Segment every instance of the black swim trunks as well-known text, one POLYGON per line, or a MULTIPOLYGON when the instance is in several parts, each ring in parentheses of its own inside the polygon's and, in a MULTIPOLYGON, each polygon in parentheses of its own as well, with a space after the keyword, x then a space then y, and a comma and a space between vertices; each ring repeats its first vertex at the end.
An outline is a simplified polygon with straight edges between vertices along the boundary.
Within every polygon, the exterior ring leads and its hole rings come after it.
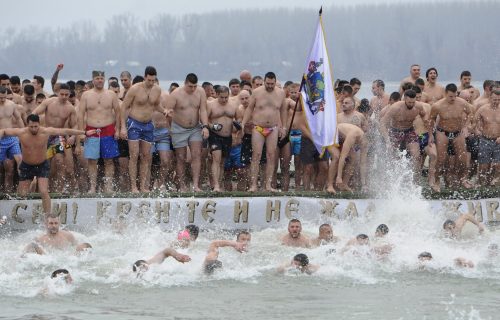
POLYGON ((21 163, 19 169, 20 173, 19 177, 19 181, 33 180, 34 177, 43 178, 48 178, 50 170, 50 165, 48 159, 40 164, 36 165, 32 165, 28 164, 23 161, 21 163))
POLYGON ((312 164, 318 161, 326 161, 329 159, 328 158, 325 154, 324 156, 320 158, 320 155, 312 141, 304 136, 302 136, 301 146, 300 159, 302 163, 306 165, 308 164, 312 164))
POLYGON ((445 134, 449 141, 448 143, 447 154, 450 155, 454 155, 456 154, 455 151, 453 144, 454 139, 458 137, 459 136, 461 132, 459 131, 455 131, 453 132, 447 131, 439 127, 437 127, 436 130, 445 134))
POLYGON ((225 157, 229 156, 230 150, 231 150, 232 140, 232 136, 226 137, 220 136, 212 132, 211 132, 209 136, 208 141, 211 152, 219 150, 223 151, 222 152, 222 156, 225 157))

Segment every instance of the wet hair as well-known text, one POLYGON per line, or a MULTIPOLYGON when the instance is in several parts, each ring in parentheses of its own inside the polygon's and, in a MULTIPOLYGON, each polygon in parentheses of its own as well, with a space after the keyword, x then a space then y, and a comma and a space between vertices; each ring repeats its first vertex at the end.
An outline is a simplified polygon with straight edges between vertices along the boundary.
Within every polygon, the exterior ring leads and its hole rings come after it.
POLYGON ((427 69, 425 74, 427 79, 429 77, 429 73, 432 71, 435 71, 437 76, 438 74, 438 72, 436 68, 434 67, 430 67, 432 68, 427 69))
POLYGON ((458 89, 456 85, 452 83, 449 83, 451 84, 446 85, 445 90, 445 92, 451 92, 456 93, 458 89))
POLYGON ((467 71, 462 71, 460 77, 461 80, 463 77, 471 77, 471 72, 466 70, 467 71))
POLYGON ((349 82, 350 86, 359 85, 361 86, 362 85, 361 81, 357 78, 352 78, 349 82))
POLYGON ((213 84, 209 82, 203 82, 202 84, 202 88, 204 89, 210 86, 213 86, 213 84))
POLYGON ((231 79, 229 82, 229 86, 236 85, 240 85, 240 80, 239 80, 235 78, 231 79))
POLYGON ((66 83, 70 88, 70 90, 75 90, 75 81, 71 80, 67 81, 66 83))
POLYGON ((275 79, 276 81, 276 76, 274 72, 267 72, 265 75, 264 79, 275 79))
POLYGON ((29 84, 26 84, 23 89, 24 94, 29 95, 33 95, 35 93, 35 89, 33 85, 29 84))
POLYGON ((22 82, 23 86, 25 84, 30 84, 31 82, 32 81, 28 79, 24 79, 22 82))
POLYGON ((293 223, 294 223, 298 222, 300 225, 301 221, 299 219, 293 218, 295 219, 291 219, 288 224, 289 225, 293 223))
POLYGON ((92 81, 88 81, 85 83, 85 87, 86 86, 90 89, 94 88, 94 85, 92 81))
POLYGON ((84 80, 78 80, 77 82, 76 80, 75 87, 77 86, 84 87, 86 83, 84 80))
POLYGON ((108 78, 108 83, 111 84, 113 82, 117 82, 120 80, 116 77, 112 76, 113 77, 108 78))
POLYGON ((356 237, 357 240, 367 240, 370 238, 365 234, 358 234, 356 237))
POLYGON ((68 84, 64 83, 60 83, 59 91, 60 90, 70 90, 70 88, 68 84))
POLYGON ((38 93, 35 98, 36 99, 45 99, 46 97, 44 93, 38 93))
POLYGON ((10 82, 10 77, 6 74, 0 74, 0 81, 5 80, 9 80, 10 82))
POLYGON ((425 85, 425 81, 421 78, 419 78, 415 80, 415 85, 425 85))
POLYGON ((381 224, 376 228, 376 232, 379 232, 385 235, 388 234, 389 230, 388 226, 385 224, 381 224))
POLYGON ((198 83, 198 79, 197 75, 193 73, 189 73, 189 75, 188 73, 185 79, 185 82, 190 82, 188 83, 196 84, 198 83))
POLYGON ((285 88, 291 85, 292 83, 293 85, 293 81, 289 80, 285 82, 284 87, 285 88))
POLYGON ((205 264, 204 268, 204 272, 206 275, 210 275, 214 273, 215 270, 220 269, 224 266, 220 260, 214 260, 205 264))
POLYGON ((361 113, 367 113, 370 109, 370 107, 369 100, 365 98, 363 99, 362 99, 358 108, 358 111, 361 113))
POLYGON ((263 80, 263 78, 261 76, 257 75, 258 76, 254 76, 252 79, 252 84, 255 83, 256 80, 263 80))
POLYGON ((218 87, 216 91, 215 89, 217 95, 219 95, 221 93, 229 93, 229 88, 226 86, 221 85, 221 86, 218 87))
POLYGON ((0 86, 0 94, 7 94, 7 88, 3 86, 0 86))
POLYGON ((199 234, 199 227, 193 224, 190 224, 185 227, 186 230, 188 230, 189 234, 195 238, 197 238, 199 234))
POLYGON ((385 84, 383 80, 378 79, 372 82, 378 86, 376 87, 383 87, 381 88, 385 89, 385 84))
POLYGON ((130 72, 128 71, 123 71, 120 73, 120 77, 125 77, 129 79, 133 78, 132 77, 130 72))
POLYGON ((410 89, 406 90, 404 93, 405 97, 411 98, 415 98, 416 96, 416 92, 414 90, 410 89))
POLYGON ((342 88, 342 92, 345 92, 349 94, 350 96, 353 92, 353 91, 352 87, 348 84, 344 85, 342 88))
POLYGON ((431 253, 429 252, 425 252, 425 251, 423 252, 418 255, 418 259, 429 258, 427 259, 432 259, 433 257, 431 253))
POLYGON ((490 89, 495 85, 495 81, 493 80, 485 80, 483 83, 483 89, 489 88, 490 89))
POLYGON ((242 235, 250 235, 250 232, 245 230, 241 230, 243 231, 238 232, 236 238, 238 241, 240 237, 242 235))
POLYGON ((455 222, 453 220, 449 219, 447 219, 443 224, 443 229, 447 229, 448 226, 454 227, 455 226, 455 222))
POLYGON ((132 83, 133 84, 139 83, 144 81, 144 77, 137 75, 133 78, 132 83))
POLYGON ((414 83, 410 82, 406 82, 404 83, 403 83, 401 87, 403 92, 407 90, 412 88, 414 85, 414 83))
POLYGON ((35 76, 34 74, 33 79, 37 80, 38 83, 40 83, 41 87, 44 87, 45 80, 42 76, 36 75, 35 76))
POLYGON ((144 75, 145 77, 149 75, 152 76, 157 76, 157 72, 155 68, 156 67, 151 66, 147 66, 145 69, 144 75))
POLYGON ((10 83, 15 85, 19 85, 21 84, 19 76, 11 76, 10 79, 10 83))
POLYGON ((137 272, 140 267, 145 264, 146 264, 148 263, 144 260, 137 260, 132 266, 132 268, 133 272, 137 272))
POLYGON ((417 85, 413 85, 411 89, 414 91, 415 91, 416 94, 418 94, 422 93, 422 90, 417 85))
POLYGON ((251 83, 247 82, 249 81, 244 80, 240 82, 240 88, 242 88, 246 85, 251 87, 251 83))
POLYGON ((301 253, 294 256, 293 260, 299 262, 300 266, 304 267, 308 265, 309 263, 309 257, 308 259, 307 255, 301 253))
POLYGON ((112 81, 114 82, 110 82, 109 85, 110 88, 120 88, 120 86, 118 82, 112 81))
POLYGON ((398 92, 392 92, 390 96, 390 100, 395 101, 400 101, 401 99, 401 94, 398 92))
POLYGON ((53 279, 57 277, 62 274, 67 275, 69 275, 69 271, 66 269, 59 269, 55 270, 51 275, 52 280, 53 279))

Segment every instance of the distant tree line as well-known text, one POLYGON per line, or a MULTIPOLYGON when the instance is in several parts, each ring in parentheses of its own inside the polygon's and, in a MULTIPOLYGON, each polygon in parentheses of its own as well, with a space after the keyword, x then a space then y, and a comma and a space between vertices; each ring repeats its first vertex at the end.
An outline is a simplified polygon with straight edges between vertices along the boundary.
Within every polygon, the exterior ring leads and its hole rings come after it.
MULTIPOLYGON (((160 14, 148 21, 143 21, 131 14, 112 16, 102 30, 90 21, 78 21, 69 27, 39 28, 9 28, 0 34, 0 72, 25 78, 39 73, 49 78, 58 62, 65 62, 64 78, 89 79, 91 69, 103 69, 110 75, 117 75, 124 69, 140 75, 146 65, 156 65, 161 79, 183 79, 187 72, 196 72, 201 79, 228 79, 235 76, 243 69, 249 69, 254 74, 263 74, 267 71, 275 71, 280 79, 298 79, 304 70, 306 57, 312 41, 318 14, 316 10, 300 9, 257 9, 224 11, 200 15, 194 14, 179 16, 160 14)), ((470 1, 461 3, 423 3, 388 5, 365 5, 353 7, 330 7, 323 10, 323 21, 335 78, 349 78, 398 80, 407 75, 411 64, 420 63, 423 70, 434 65, 439 69, 441 79, 457 79, 462 70, 470 70, 475 80, 497 78, 500 71, 500 1, 470 1)))

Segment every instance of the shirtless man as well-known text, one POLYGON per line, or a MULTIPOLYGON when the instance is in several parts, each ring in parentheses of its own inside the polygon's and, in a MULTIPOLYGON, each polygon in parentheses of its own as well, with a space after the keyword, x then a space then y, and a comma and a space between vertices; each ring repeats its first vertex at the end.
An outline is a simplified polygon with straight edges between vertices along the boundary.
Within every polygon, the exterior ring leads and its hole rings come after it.
POLYGON ((420 65, 416 64, 412 64, 410 68, 410 76, 409 76, 405 78, 401 81, 400 86, 401 86, 405 83, 409 82, 413 84, 415 84, 415 81, 419 78, 421 73, 421 69, 420 65))
POLYGON ((121 87, 120 92, 119 98, 120 100, 124 100, 124 98, 131 87, 132 85, 132 79, 131 75, 129 71, 122 71, 120 75, 120 81, 122 85, 122 89, 121 87))
POLYGON ((327 244, 334 243, 338 242, 340 239, 336 236, 333 234, 333 230, 330 224, 322 224, 319 228, 319 234, 317 238, 312 240, 311 241, 311 245, 314 246, 319 246, 327 244))
POLYGON ((30 185, 34 177, 37 177, 38 188, 42 198, 42 205, 45 213, 50 213, 51 205, 48 190, 49 163, 46 157, 47 143, 51 135, 64 135, 91 134, 96 131, 90 131, 86 132, 67 128, 62 128, 40 127, 40 120, 38 115, 33 114, 27 117, 28 126, 24 128, 17 128, 0 130, 0 139, 6 136, 18 136, 22 149, 22 161, 19 167, 19 192, 21 196, 25 196, 29 190, 30 185))
MULTIPOLYGON (((242 172, 242 176, 240 177, 240 181, 243 187, 243 190, 247 190, 250 185, 250 167, 252 155, 252 139, 253 123, 250 119, 247 123, 242 129, 243 135, 239 132, 237 139, 241 139, 240 163, 243 168, 242 172)), ((249 105, 251 94, 246 90, 242 90, 239 95, 240 104, 238 107, 236 115, 237 120, 240 124, 242 122, 246 111, 249 105)))
MULTIPOLYGON (((416 93, 416 101, 420 103, 426 114, 424 118, 418 116, 413 123, 414 128, 418 138, 420 150, 420 154, 422 155, 426 154, 429 158, 428 171, 428 183, 431 188, 436 192, 440 192, 440 185, 436 181, 436 174, 437 152, 435 144, 429 144, 429 130, 426 125, 430 122, 431 105, 422 102, 422 93, 420 87, 414 85, 413 89, 416 93)), ((423 165, 425 158, 421 162, 421 166, 423 165)))
POLYGON ((349 123, 357 126, 367 133, 368 127, 368 122, 365 116, 359 112, 355 110, 355 101, 353 97, 348 97, 343 99, 342 104, 342 113, 337 113, 337 123, 349 123))
POLYGON ((261 76, 257 76, 259 75, 252 77, 252 82, 251 82, 253 90, 263 85, 264 81, 261 76))
MULTIPOLYGON (((97 163, 99 158, 103 158, 105 175, 104 184, 104 190, 109 193, 113 191, 114 162, 113 161, 119 154, 117 141, 120 125, 120 115, 119 102, 115 93, 110 90, 104 89, 104 72, 100 71, 93 71, 92 73, 94 88, 87 91, 82 95, 78 109, 78 116, 79 128, 87 130, 96 129, 96 134, 86 138, 84 145, 84 156, 88 161, 88 168, 90 184, 89 193, 95 193, 97 181, 97 163)), ((81 144, 78 142, 75 150, 77 154, 81 154, 81 144)))
POLYGON ((222 261, 218 260, 219 254, 219 248, 224 247, 233 247, 237 251, 241 253, 246 252, 249 244, 251 240, 251 234, 247 231, 242 231, 237 234, 236 241, 224 240, 218 240, 212 241, 210 245, 206 256, 203 265, 203 270, 206 275, 210 275, 216 270, 222 268, 222 261))
MULTIPOLYGON (((160 166, 157 174, 158 182, 158 188, 163 191, 172 187, 171 183, 173 179, 173 170, 172 172, 174 155, 171 143, 170 124, 171 119, 161 112, 154 111, 152 119, 154 127, 153 135, 154 139, 151 149, 151 153, 153 156, 157 152, 160 159, 160 166)), ((162 108, 166 107, 166 102, 169 98, 168 96, 161 99, 162 108)))
POLYGON ((315 272, 319 269, 319 265, 315 265, 310 263, 308 258, 307 255, 301 253, 294 256, 291 262, 279 267, 277 271, 279 272, 277 273, 283 273, 288 269, 295 269, 303 273, 310 275, 315 272))
MULTIPOLYGON (((37 106, 35 99, 35 91, 33 85, 29 84, 26 84, 23 89, 23 97, 21 105, 23 106, 26 116, 30 115, 32 112, 37 106)), ((25 122, 26 124, 26 119, 23 119, 25 122)))
POLYGON ((240 82, 238 79, 234 78, 229 81, 230 97, 231 98, 237 98, 237 97, 241 90, 240 86, 240 82))
POLYGON ((418 116, 425 118, 426 114, 421 104, 416 102, 416 92, 411 89, 404 92, 404 101, 397 102, 391 106, 381 122, 381 132, 385 139, 388 149, 388 150, 395 149, 398 151, 407 150, 412 158, 413 162, 414 178, 416 179, 420 174, 420 147, 417 135, 414 128, 413 123, 418 116))
POLYGON ((47 230, 46 234, 40 236, 35 239, 35 242, 43 247, 48 248, 59 250, 63 250, 71 246, 76 246, 77 242, 74 236, 71 232, 64 230, 60 230, 60 219, 58 215, 52 214, 47 214, 45 221, 45 225, 47 230))
POLYGON ((207 104, 207 112, 211 130, 208 141, 212 156, 212 165, 211 165, 213 181, 213 192, 221 192, 220 182, 221 172, 226 157, 228 157, 231 149, 232 143, 233 122, 235 118, 238 105, 232 101, 229 101, 229 88, 225 86, 221 86, 216 89, 217 99, 212 101, 207 104))
POLYGON ((129 153, 130 157, 129 162, 129 171, 131 186, 131 192, 138 193, 137 182, 137 165, 140 154, 140 163, 139 182, 141 192, 149 192, 149 188, 147 184, 150 172, 151 154, 151 145, 154 139, 154 126, 152 120, 153 110, 166 114, 165 109, 160 105, 161 88, 155 84, 157 73, 155 68, 148 65, 145 69, 144 81, 135 84, 128 90, 121 107, 121 130, 120 135, 122 139, 128 139, 129 153))
POLYGON ((439 123, 436 129, 437 164, 436 165, 438 175, 444 170, 443 166, 448 154, 448 145, 451 144, 456 155, 457 176, 463 187, 468 188, 472 187, 466 179, 466 157, 465 138, 468 134, 467 126, 469 125, 473 116, 473 107, 463 99, 457 97, 457 88, 455 84, 447 84, 445 91, 446 97, 433 105, 431 111, 429 129, 429 144, 435 143, 432 131, 439 115, 439 123))
POLYGON ((286 246, 293 247, 300 247, 307 248, 311 247, 311 240, 307 237, 301 234, 302 228, 300 220, 296 219, 291 219, 288 224, 288 234, 282 237, 281 244, 286 246))
POLYGON ((352 93, 352 97, 355 99, 355 103, 356 109, 361 104, 361 100, 357 97, 356 96, 360 89, 362 84, 360 80, 357 78, 352 78, 349 83, 353 91, 352 93))
POLYGON ((461 214, 455 221, 448 219, 443 224, 443 228, 447 237, 454 238, 459 238, 466 223, 470 222, 477 226, 480 233, 484 232, 485 228, 483 224, 479 222, 470 214, 461 214))
POLYGON ((264 144, 266 144, 266 156, 267 158, 265 180, 265 191, 276 191, 271 185, 274 170, 278 137, 284 135, 286 129, 282 126, 287 123, 287 114, 288 110, 286 104, 285 94, 282 89, 276 88, 276 75, 272 72, 268 72, 265 76, 264 81, 265 85, 254 90, 250 100, 250 103, 245 113, 242 125, 244 127, 251 117, 254 124, 254 128, 252 134, 251 186, 249 190, 251 192, 257 191, 257 184, 259 165, 264 144))
MULTIPOLYGON (((0 86, 0 129, 16 128, 23 128, 24 124, 16 104, 7 99, 7 88, 0 86)), ((3 166, 8 158, 11 161, 13 157, 19 165, 22 159, 21 152, 19 145, 19 139, 16 137, 7 135, 0 139, 0 162, 3 166)), ((4 182, 5 190, 11 191, 13 187, 14 167, 13 163, 6 167, 4 182)))
POLYGON ((471 86, 472 78, 471 72, 466 70, 461 73, 460 78, 460 84, 457 91, 461 91, 467 89, 470 85, 472 88, 472 92, 473 94, 471 100, 476 100, 480 95, 480 93, 478 89, 471 86))
POLYGON ((173 146, 175 150, 176 160, 176 173, 179 184, 179 188, 181 192, 187 192, 187 188, 184 175, 187 152, 187 146, 189 146, 191 157, 191 167, 193 187, 195 192, 201 191, 199 183, 201 164, 201 156, 202 140, 209 137, 206 95, 204 89, 197 86, 198 78, 195 74, 191 73, 186 76, 184 86, 173 91, 167 101, 166 111, 172 117, 171 134, 173 146))
POLYGON ((426 99, 424 102, 428 103, 432 105, 444 97, 445 93, 444 87, 437 83, 438 72, 436 68, 432 67, 426 71, 426 77, 427 81, 423 91, 426 95, 426 99))
MULTIPOLYGON (((365 234, 359 234, 354 238, 349 240, 341 251, 341 255, 348 251, 352 249, 354 248, 352 247, 358 247, 369 246, 370 244, 369 237, 365 234)), ((356 254, 356 250, 352 250, 354 251, 352 252, 356 254)))
POLYGON ((474 101, 474 106, 476 111, 481 107, 484 105, 489 103, 490 99, 491 92, 495 84, 495 81, 491 80, 485 80, 483 84, 483 88, 484 92, 483 95, 478 98, 474 101))
POLYGON ((482 106, 477 111, 475 115, 476 133, 479 137, 479 154, 478 158, 479 164, 479 182, 481 186, 497 185, 500 181, 500 113, 499 109, 500 101, 500 88, 493 90, 490 95, 490 103, 482 106), (493 179, 488 178, 493 177, 493 179))
POLYGON ((187 255, 182 254, 178 253, 175 249, 170 248, 166 248, 156 254, 152 257, 146 260, 138 260, 132 265, 132 269, 135 274, 136 272, 138 277, 143 273, 149 270, 149 266, 152 264, 161 264, 167 257, 172 257, 179 262, 183 263, 191 261, 191 258, 187 255))
POLYGON ((374 96, 370 101, 370 115, 375 112, 375 118, 378 119, 378 115, 381 110, 385 106, 389 103, 390 95, 386 93, 385 92, 385 83, 381 80, 375 80, 372 84, 372 93, 374 96))
MULTIPOLYGON (((76 182, 74 178, 75 171, 71 146, 74 144, 76 137, 50 136, 47 148, 47 158, 50 160, 52 186, 56 192, 63 192, 64 184, 68 183, 70 189, 73 190, 76 182)), ((44 115, 45 119, 45 124, 47 127, 60 128, 68 127, 73 129, 77 129, 77 115, 75 109, 68 100, 70 92, 70 88, 65 82, 59 85, 59 92, 57 97, 48 98, 32 111, 33 114, 44 115)))

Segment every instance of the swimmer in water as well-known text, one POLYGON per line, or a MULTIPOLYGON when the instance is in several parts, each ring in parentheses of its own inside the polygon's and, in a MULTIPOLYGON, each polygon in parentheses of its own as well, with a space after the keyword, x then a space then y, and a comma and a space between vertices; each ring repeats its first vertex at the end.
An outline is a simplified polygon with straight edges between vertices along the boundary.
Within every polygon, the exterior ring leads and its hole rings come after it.
MULTIPOLYGON (((454 262, 455 266, 459 267, 470 268, 474 268, 474 263, 471 261, 461 257, 454 258, 454 262)), ((433 260, 433 255, 429 252, 424 251, 418 255, 418 259, 421 265, 420 266, 421 269, 424 268, 426 263, 433 260)))
POLYGON ((279 273, 284 273, 287 269, 297 270, 303 273, 310 275, 315 272, 319 270, 319 265, 315 265, 310 263, 308 258, 307 255, 301 253, 294 256, 291 262, 279 267, 278 270, 279 273))
POLYGON ((443 226, 446 236, 453 238, 457 238, 461 236, 461 232, 467 221, 471 222, 478 227, 479 233, 482 233, 485 229, 484 225, 476 220, 471 214, 463 214, 454 221, 449 219, 444 222, 443 226))
POLYGON ((219 248, 224 247, 233 247, 237 251, 241 253, 247 251, 248 245, 251 240, 251 234, 247 231, 242 231, 237 234, 236 241, 224 240, 218 240, 212 241, 209 247, 208 252, 203 264, 203 270, 206 275, 210 275, 214 273, 215 270, 222 268, 222 261, 218 260, 219 252, 219 248))
POLYGON ((339 238, 333 234, 333 230, 330 224, 322 224, 319 228, 319 233, 317 238, 312 240, 311 243, 314 246, 319 246, 338 242, 339 238))
POLYGON ((172 243, 172 247, 177 248, 188 248, 192 241, 193 243, 198 238, 199 232, 199 227, 193 224, 192 224, 185 226, 184 230, 180 231, 177 236, 177 240, 176 240, 172 243))
POLYGON ((66 269, 57 269, 59 270, 55 270, 51 275, 51 279, 64 279, 64 281, 66 284, 70 284, 74 281, 73 280, 68 270, 66 269))
POLYGON ((389 229, 387 225, 385 224, 380 224, 376 229, 375 234, 375 238, 385 238, 389 231, 389 229))
POLYGON ((282 245, 293 247, 298 247, 307 248, 311 247, 311 242, 309 238, 301 234, 302 228, 300 220, 296 219, 290 219, 288 226, 288 234, 283 237, 281 241, 282 245))
POLYGON ((132 265, 132 269, 135 274, 136 272, 138 276, 143 273, 149 270, 149 265, 154 264, 161 264, 167 257, 172 257, 179 262, 183 263, 191 261, 191 259, 188 255, 180 254, 175 250, 171 248, 166 248, 155 255, 149 259, 145 260, 138 260, 132 265))
POLYGON ((356 237, 348 241, 344 248, 341 250, 341 254, 343 254, 348 251, 354 247, 370 246, 368 245, 370 244, 369 237, 365 234, 358 234, 356 237))

